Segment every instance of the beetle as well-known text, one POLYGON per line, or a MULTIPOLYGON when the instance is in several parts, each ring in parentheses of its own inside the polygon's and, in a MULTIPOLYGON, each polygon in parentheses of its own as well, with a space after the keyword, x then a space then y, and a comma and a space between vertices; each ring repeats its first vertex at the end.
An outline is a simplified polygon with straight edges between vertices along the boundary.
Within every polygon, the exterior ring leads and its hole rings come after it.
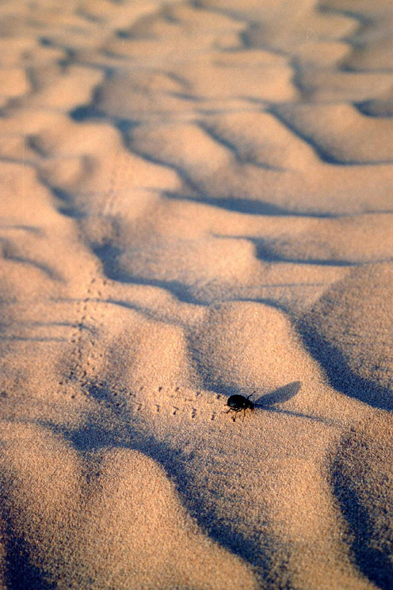
MULTIPOLYGON (((254 391, 247 397, 240 394, 231 395, 227 400, 227 405, 229 408, 225 413, 234 412, 232 419, 236 421, 236 414, 243 411, 243 421, 247 409, 253 410, 257 407, 272 411, 278 412, 289 413, 284 410, 274 408, 275 404, 286 402, 298 393, 302 385, 300 381, 296 381, 279 388, 272 392, 273 393, 263 395, 263 397, 254 402, 250 401, 250 399, 257 391, 254 391)), ((313 419, 306 415, 302 415, 303 417, 313 419)))
MULTIPOLYGON (((233 412, 236 414, 240 412, 243 411, 243 421, 244 419, 245 413, 247 409, 254 410, 255 406, 253 402, 248 398, 252 397, 253 393, 246 397, 239 394, 235 394, 230 396, 227 401, 227 405, 229 408, 225 413, 233 412)), ((235 415, 231 418, 235 421, 237 416, 235 415)))

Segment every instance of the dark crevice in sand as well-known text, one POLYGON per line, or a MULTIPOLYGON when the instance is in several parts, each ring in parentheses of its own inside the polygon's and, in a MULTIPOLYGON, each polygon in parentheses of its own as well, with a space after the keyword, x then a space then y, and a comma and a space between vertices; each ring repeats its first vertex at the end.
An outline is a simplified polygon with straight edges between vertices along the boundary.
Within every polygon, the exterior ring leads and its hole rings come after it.
MULTIPOLYGON (((254 23, 254 21, 246 18, 246 15, 238 12, 240 11, 232 10, 229 8, 217 7, 209 6, 205 6, 204 2, 197 0, 189 0, 189 4, 195 9, 199 9, 203 11, 207 11, 213 13, 215 13, 226 16, 236 22, 242 23, 247 27, 251 27, 254 23)), ((243 38, 243 34, 247 31, 244 31, 239 34, 239 36, 242 41, 245 48, 248 47, 247 43, 247 39, 243 38)))
POLYGON ((194 104, 192 106, 196 107, 198 103, 199 102, 203 102, 203 99, 197 96, 195 96, 191 94, 187 94, 183 92, 169 92, 167 93, 166 93, 168 97, 172 97, 179 98, 185 101, 187 101, 194 104))
POLYGON ((188 195, 170 192, 164 192, 165 196, 172 199, 181 200, 187 200, 195 202, 199 202, 239 213, 251 214, 264 216, 290 216, 329 219, 333 219, 340 216, 334 214, 313 212, 300 212, 295 210, 291 210, 260 200, 254 200, 243 198, 230 198, 226 197, 220 198, 210 197, 203 193, 197 196, 188 195))
POLYGON ((15 536, 11 533, 11 537, 6 544, 7 558, 7 565, 6 576, 7 590, 51 590, 58 587, 57 583, 48 581, 43 571, 31 563, 28 545, 22 538, 15 536))
MULTIPOLYGON (((190 499, 186 488, 181 485, 177 487, 180 496, 192 517, 196 519, 201 529, 219 544, 240 557, 252 565, 256 577, 262 588, 269 584, 275 584, 269 587, 285 590, 289 590, 293 587, 288 582, 290 576, 284 564, 279 568, 273 562, 272 556, 276 553, 283 553, 282 549, 273 538, 269 538, 260 531, 253 531, 256 538, 247 538, 237 530, 236 521, 240 515, 236 514, 228 515, 228 520, 233 520, 233 524, 222 520, 212 507, 206 511, 206 505, 212 505, 207 493, 194 487, 191 477, 189 484, 196 491, 190 499), (275 574, 275 569, 282 569, 280 575, 275 574), (265 537, 262 543, 258 534, 265 537)), ((180 473, 181 465, 179 459, 176 468, 180 473)))
POLYGON ((382 67, 378 68, 365 68, 344 64, 337 68, 337 71, 346 73, 350 73, 377 74, 393 74, 393 67, 391 68, 382 67))
POLYGON ((79 106, 68 113, 71 119, 79 123, 97 120, 100 121, 108 119, 107 115, 102 111, 95 107, 92 100, 92 103, 79 106))
POLYGON ((39 91, 41 85, 38 79, 37 78, 37 73, 34 67, 28 67, 30 68, 26 68, 26 76, 29 88, 29 89, 26 93, 25 98, 39 91))
POLYGON ((214 126, 210 125, 206 122, 198 122, 199 127, 212 139, 220 145, 230 152, 230 153, 238 163, 245 163, 246 161, 242 156, 234 143, 229 141, 220 135, 214 128, 214 126))
POLYGON ((235 143, 231 142, 223 137, 214 127, 214 125, 209 125, 209 123, 205 121, 203 122, 200 121, 198 124, 203 131, 209 135, 209 137, 221 145, 228 150, 235 159, 237 163, 242 164, 251 164, 264 170, 271 170, 281 172, 288 170, 286 168, 274 166, 257 161, 256 161, 250 157, 246 157, 240 153, 235 143))
POLYGON ((190 188, 194 192, 198 194, 203 192, 197 184, 182 167, 172 163, 168 163, 165 159, 156 158, 140 149, 136 149, 133 145, 132 134, 124 133, 123 136, 123 141, 125 146, 129 152, 144 159, 145 160, 150 163, 166 167, 174 171, 183 182, 184 188, 190 188))
POLYGON ((21 256, 11 255, 5 255, 4 259, 14 262, 27 265, 32 267, 42 272, 48 276, 52 280, 57 281, 61 281, 63 280, 61 276, 47 265, 38 262, 30 259, 25 258, 21 256))
POLYGON ((337 453, 333 458, 331 468, 331 484, 333 492, 337 500, 348 527, 347 542, 350 546, 357 565, 360 570, 370 581, 383 590, 391 590, 393 582, 393 564, 391 552, 392 537, 389 533, 389 507, 383 505, 384 489, 388 483, 381 480, 373 490, 374 498, 369 496, 367 506, 364 497, 359 496, 370 484, 374 475, 368 468, 367 461, 372 461, 371 452, 366 441, 352 433, 343 438, 337 453), (379 531, 375 531, 377 522, 379 531))
POLYGON ((26 147, 35 152, 41 158, 45 158, 49 155, 48 154, 43 148, 40 141, 39 137, 38 137, 34 135, 28 135, 26 138, 26 147))
POLYGON ((308 352, 318 361, 323 368, 329 380, 331 386, 344 394, 357 399, 373 407, 386 410, 393 410, 393 396, 391 391, 370 380, 365 379, 359 376, 349 368, 346 357, 338 348, 334 346, 325 339, 311 326, 303 318, 296 324, 308 352))
POLYGON ((91 23, 96 25, 100 25, 104 20, 104 19, 89 13, 86 8, 81 6, 75 12, 76 15, 81 18, 85 20, 86 20, 86 22, 90 24, 91 23))
POLYGON ((350 35, 340 38, 340 42, 342 40, 349 43, 353 42, 353 37, 357 36, 363 29, 366 26, 370 25, 374 19, 358 11, 354 10, 350 10, 343 8, 338 8, 329 6, 327 2, 322 2, 316 5, 317 11, 322 14, 329 14, 343 16, 347 17, 358 22, 358 26, 357 30, 350 35))
POLYGON ((74 199, 71 193, 59 188, 53 186, 49 184, 42 180, 43 184, 49 188, 55 197, 65 204, 63 206, 59 206, 57 209, 60 213, 66 216, 74 219, 79 220, 86 217, 86 213, 83 212, 75 206, 74 199))
MULTIPOLYGON (((272 244, 261 238, 254 238, 242 235, 237 236, 217 234, 213 234, 214 237, 237 240, 248 240, 256 247, 256 257, 264 262, 269 262, 313 265, 339 267, 345 267, 360 266, 370 262, 359 262, 347 260, 323 259, 308 257, 310 258, 295 257, 285 256, 285 254, 280 254, 279 250, 276 249, 274 243, 272 244)), ((376 261, 372 261, 369 263, 388 261, 386 260, 378 260, 376 261)))
MULTIPOLYGON (((303 72, 308 70, 303 65, 300 57, 294 57, 289 53, 283 55, 287 58, 292 71, 291 84, 297 89, 299 93, 299 97, 298 101, 302 104, 306 104, 311 101, 311 91, 308 85, 303 82, 302 78, 303 72)), ((271 113, 275 115, 275 113, 273 112, 276 105, 271 102, 268 108, 271 113)))
POLYGON ((1 516, 5 529, 2 533, 6 556, 5 580, 7 590, 50 590, 56 588, 57 585, 49 581, 43 570, 32 563, 31 549, 21 533, 18 530, 18 526, 12 516, 15 510, 12 500, 12 475, 3 473, 0 475, 1 499, 1 516))
POLYGON ((273 115, 295 135, 310 146, 319 158, 322 161, 330 165, 346 167, 367 166, 390 165, 393 160, 377 160, 370 162, 353 159, 354 160, 343 160, 335 157, 327 147, 324 147, 313 139, 310 134, 300 131, 299 126, 292 124, 288 118, 280 111, 280 107, 274 106, 267 110, 273 115))
POLYGON ((354 103, 353 104, 362 114, 373 118, 393 118, 393 94, 391 99, 385 101, 379 98, 367 100, 362 102, 354 103))
POLYGON ((147 278, 134 275, 125 271, 119 263, 118 258, 122 251, 115 245, 109 243, 102 245, 92 245, 93 251, 102 262, 105 274, 109 279, 130 284, 136 284, 153 286, 168 290, 180 301, 188 303, 198 304, 202 305, 204 302, 196 299, 190 292, 190 287, 178 281, 170 281, 159 279, 147 278))
POLYGON ((85 215, 76 210, 72 208, 64 207, 59 207, 57 211, 67 217, 70 217, 74 219, 80 219, 85 216, 85 215))
POLYGON ((200 192, 198 188, 183 168, 174 164, 153 156, 135 148, 133 144, 132 129, 141 125, 138 120, 121 117, 110 116, 104 111, 96 107, 99 100, 99 96, 101 85, 95 91, 94 96, 90 104, 81 105, 68 114, 74 120, 81 123, 95 120, 104 121, 114 126, 120 132, 124 147, 132 154, 138 156, 151 163, 166 167, 176 172, 176 173, 186 186, 190 187, 195 192, 200 192))
POLYGON ((278 47, 274 47, 266 43, 259 39, 256 41, 252 39, 253 33, 254 31, 259 29, 261 25, 260 22, 252 20, 248 22, 249 25, 246 31, 240 33, 240 37, 243 43, 245 49, 249 49, 251 50, 256 49, 268 52, 274 55, 285 57, 288 57, 289 54, 285 51, 278 47))
POLYGON ((52 39, 48 37, 43 36, 39 38, 41 45, 60 49, 64 52, 65 56, 56 61, 58 65, 60 65, 64 72, 72 64, 77 62, 78 55, 77 51, 70 46, 57 42, 56 39, 52 39))
POLYGON ((18 263, 32 267, 44 273, 49 279, 56 281, 61 281, 63 280, 59 273, 52 268, 48 265, 44 263, 36 261, 18 254, 17 250, 12 242, 8 239, 4 238, 0 238, 0 259, 2 258, 5 260, 18 263))
POLYGON ((44 232, 42 228, 36 226, 14 225, 0 225, 0 231, 9 230, 9 231, 16 230, 24 231, 29 232, 35 234, 39 236, 43 236, 45 232, 44 232))
POLYGON ((364 14, 355 10, 350 10, 343 8, 330 7, 327 3, 322 3, 317 5, 316 9, 322 14, 343 16, 351 19, 357 22, 357 29, 348 35, 345 35, 338 40, 345 43, 353 50, 348 56, 344 57, 340 64, 339 62, 336 67, 336 71, 343 72, 358 71, 347 66, 347 62, 357 50, 361 49, 363 45, 362 41, 358 39, 364 31, 373 24, 374 18, 364 14))
POLYGON ((100 70, 104 73, 104 79, 97 84, 91 92, 89 99, 86 103, 79 105, 68 112, 68 116, 73 120, 80 123, 98 120, 100 121, 104 120, 108 122, 112 122, 116 120, 116 117, 110 116, 103 110, 99 108, 100 100, 101 102, 104 84, 110 80, 115 76, 116 72, 115 68, 111 67, 94 65, 89 67, 100 70))
POLYGON ((287 314, 291 313, 290 312, 289 308, 283 304, 271 298, 267 297, 265 298, 254 298, 256 299, 248 298, 240 298, 236 300, 238 301, 242 301, 246 302, 247 301, 255 303, 260 303, 268 306, 283 312, 287 314))

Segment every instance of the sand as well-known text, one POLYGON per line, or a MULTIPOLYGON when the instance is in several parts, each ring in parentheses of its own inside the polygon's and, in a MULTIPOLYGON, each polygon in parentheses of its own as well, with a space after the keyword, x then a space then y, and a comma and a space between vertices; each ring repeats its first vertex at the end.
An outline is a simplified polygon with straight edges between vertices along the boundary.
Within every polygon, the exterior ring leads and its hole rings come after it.
POLYGON ((393 364, 392 360, 393 232, 393 12, 391 0, 71 0, 5 1, 0 4, 0 174, 1 189, 0 342, 2 364, 0 390, 0 589, 196 590, 364 590, 393 588, 393 364), (226 413, 229 395, 247 395, 259 406, 242 414, 226 413))

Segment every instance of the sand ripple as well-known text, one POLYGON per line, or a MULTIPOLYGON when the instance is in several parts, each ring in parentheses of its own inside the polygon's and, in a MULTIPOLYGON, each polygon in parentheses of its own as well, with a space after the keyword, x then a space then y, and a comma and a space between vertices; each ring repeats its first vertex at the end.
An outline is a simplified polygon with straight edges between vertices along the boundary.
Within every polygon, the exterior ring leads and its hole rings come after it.
POLYGON ((167 589, 390 589, 392 585, 392 349, 393 145, 393 21, 390 1, 304 0, 291 3, 274 0, 148 0, 16 1, 0 6, 0 177, 2 189, 0 229, 0 348, 3 361, 0 382, 0 588, 167 589), (249 395, 259 406, 236 419, 225 411, 229 394, 249 395))

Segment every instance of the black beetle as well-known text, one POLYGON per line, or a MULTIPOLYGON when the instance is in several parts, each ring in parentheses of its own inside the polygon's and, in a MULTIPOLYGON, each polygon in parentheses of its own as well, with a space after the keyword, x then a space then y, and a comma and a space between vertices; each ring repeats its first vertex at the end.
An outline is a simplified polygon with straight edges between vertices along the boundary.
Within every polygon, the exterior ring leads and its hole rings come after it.
MULTIPOLYGON (((243 421, 246 409, 254 410, 255 406, 253 402, 249 399, 254 394, 250 394, 247 398, 239 394, 234 394, 229 397, 227 401, 227 405, 229 408, 226 413, 233 412, 236 414, 243 411, 243 421)), ((233 416, 233 421, 236 421, 236 416, 233 416)))

